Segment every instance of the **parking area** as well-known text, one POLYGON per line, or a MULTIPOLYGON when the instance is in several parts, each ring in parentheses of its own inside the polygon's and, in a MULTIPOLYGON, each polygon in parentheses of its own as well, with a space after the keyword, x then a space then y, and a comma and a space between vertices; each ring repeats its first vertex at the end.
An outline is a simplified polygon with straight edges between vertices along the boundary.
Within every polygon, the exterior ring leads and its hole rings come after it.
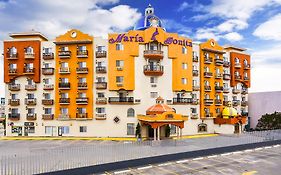
POLYGON ((162 175, 181 175, 185 174, 200 175, 244 175, 259 174, 264 175, 266 174, 271 175, 280 175, 281 145, 274 145, 276 146, 259 148, 255 149, 217 155, 192 159, 179 160, 174 162, 168 162, 160 164, 143 166, 144 167, 129 168, 124 170, 120 170, 112 172, 106 172, 103 174, 108 174, 132 175, 136 174, 149 175, 153 174, 162 175))

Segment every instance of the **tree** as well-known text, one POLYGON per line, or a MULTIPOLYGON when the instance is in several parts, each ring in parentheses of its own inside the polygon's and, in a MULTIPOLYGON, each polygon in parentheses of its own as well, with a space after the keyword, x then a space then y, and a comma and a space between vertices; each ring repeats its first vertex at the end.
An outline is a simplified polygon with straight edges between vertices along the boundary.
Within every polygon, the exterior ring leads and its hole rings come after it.
POLYGON ((136 127, 136 131, 135 134, 137 138, 141 138, 141 128, 139 122, 136 127))
POLYGON ((279 112, 275 112, 271 114, 267 114, 267 113, 261 117, 258 121, 258 123, 256 127, 256 130, 268 130, 277 129, 281 129, 281 113, 279 112))

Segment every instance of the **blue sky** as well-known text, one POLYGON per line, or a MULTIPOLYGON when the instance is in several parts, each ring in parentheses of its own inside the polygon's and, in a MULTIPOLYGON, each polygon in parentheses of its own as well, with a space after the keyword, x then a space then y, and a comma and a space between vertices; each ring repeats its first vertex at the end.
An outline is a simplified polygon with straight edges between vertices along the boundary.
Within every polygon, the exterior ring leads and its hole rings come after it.
MULTIPOLYGON (((9 38, 7 33, 29 31, 33 29, 41 32, 52 39, 72 28, 76 28, 81 30, 94 36, 100 36, 107 37, 107 33, 116 32, 123 32, 133 28, 143 15, 144 10, 150 3, 155 9, 155 14, 163 20, 167 32, 176 32, 191 38, 195 41, 204 41, 210 38, 216 39, 221 45, 230 44, 246 48, 248 52, 252 55, 252 72, 251 76, 252 86, 250 91, 254 92, 261 91, 272 91, 281 90, 281 81, 277 81, 281 75, 281 0, 188 0, 184 1, 158 0, 87 0, 76 1, 78 0, 41 1, 29 0, 22 1, 15 0, 0 0, 0 51, 3 47, 2 41, 9 38)), ((0 96, 4 96, 3 72, 0 70, 0 96)), ((3 66, 2 54, 1 56, 0 66, 3 66)))

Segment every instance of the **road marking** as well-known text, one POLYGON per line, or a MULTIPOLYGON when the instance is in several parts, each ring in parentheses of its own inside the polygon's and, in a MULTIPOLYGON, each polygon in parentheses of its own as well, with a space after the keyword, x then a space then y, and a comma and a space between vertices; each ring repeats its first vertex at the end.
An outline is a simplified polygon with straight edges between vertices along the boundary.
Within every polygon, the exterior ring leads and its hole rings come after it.
POLYGON ((195 158, 191 160, 197 161, 195 160, 201 160, 205 158, 201 157, 198 157, 200 158, 195 158))
POLYGON ((242 173, 242 175, 252 175, 257 173, 257 171, 252 171, 248 172, 242 173))
POLYGON ((176 164, 181 167, 195 172, 199 172, 201 174, 206 174, 207 175, 206 172, 202 171, 199 170, 195 168, 191 168, 186 166, 183 164, 176 164))
POLYGON ((162 171, 167 173, 167 172, 175 175, 179 175, 179 174, 174 172, 167 169, 165 169, 161 167, 158 166, 157 168, 162 171))
POLYGON ((140 167, 136 169, 138 170, 143 170, 148 169, 154 167, 151 165, 150 166, 140 167))
POLYGON ((235 151, 237 152, 233 152, 233 154, 240 154, 244 152, 241 151, 235 151))
POLYGON ((222 154, 219 155, 223 156, 227 156, 233 154, 231 153, 226 153, 222 154))
POLYGON ((262 148, 256 148, 255 151, 258 151, 264 149, 262 148))
POLYGON ((208 158, 214 158, 219 156, 217 155, 213 155, 211 156, 206 157, 208 158))
POLYGON ((271 146, 266 146, 268 147, 264 147, 264 149, 269 149, 273 147, 271 146))
POLYGON ((115 170, 114 174, 118 174, 131 172, 131 170, 127 169, 129 170, 116 171, 115 170))
POLYGON ((167 166, 172 164, 170 161, 169 163, 165 163, 157 165, 160 167, 163 166, 167 166))
POLYGON ((176 163, 184 163, 190 161, 189 159, 185 159, 185 160, 176 161, 176 163))
POLYGON ((253 152, 253 150, 251 149, 247 149, 249 150, 244 150, 244 152, 253 152))
POLYGON ((277 148, 275 147, 280 147, 280 145, 275 145, 272 147, 277 148))

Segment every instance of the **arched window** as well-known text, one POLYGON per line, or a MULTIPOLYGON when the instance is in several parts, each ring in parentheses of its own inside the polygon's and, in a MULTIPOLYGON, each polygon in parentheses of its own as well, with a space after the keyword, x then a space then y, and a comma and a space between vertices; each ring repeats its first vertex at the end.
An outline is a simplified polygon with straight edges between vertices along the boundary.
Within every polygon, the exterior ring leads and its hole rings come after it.
POLYGON ((235 71, 235 76, 239 76, 239 72, 237 71, 235 71))
POLYGON ((245 58, 244 63, 244 65, 247 66, 248 64, 247 60, 245 58))
POLYGON ((10 50, 10 54, 17 54, 17 50, 16 47, 11 47, 10 50))
POLYGON ((209 81, 204 81, 204 85, 207 86, 209 86, 210 82, 209 84, 209 81))
POLYGON ((218 101, 220 99, 220 95, 216 94, 215 97, 218 101))
POLYGON ((248 76, 247 72, 245 72, 244 75, 245 78, 249 77, 248 76))
POLYGON ((127 117, 134 117, 135 115, 135 110, 133 108, 129 108, 127 111, 127 117))
POLYGON ((210 98, 209 94, 205 94, 204 97, 205 95, 205 99, 210 99, 210 98))
POLYGON ((236 56, 235 61, 235 63, 240 63, 239 57, 238 59, 236 56))
POLYGON ((29 54, 33 54, 33 48, 30 46, 26 48, 25 53, 29 54))
POLYGON ((207 132, 207 124, 203 123, 200 123, 198 126, 198 132, 207 132))

